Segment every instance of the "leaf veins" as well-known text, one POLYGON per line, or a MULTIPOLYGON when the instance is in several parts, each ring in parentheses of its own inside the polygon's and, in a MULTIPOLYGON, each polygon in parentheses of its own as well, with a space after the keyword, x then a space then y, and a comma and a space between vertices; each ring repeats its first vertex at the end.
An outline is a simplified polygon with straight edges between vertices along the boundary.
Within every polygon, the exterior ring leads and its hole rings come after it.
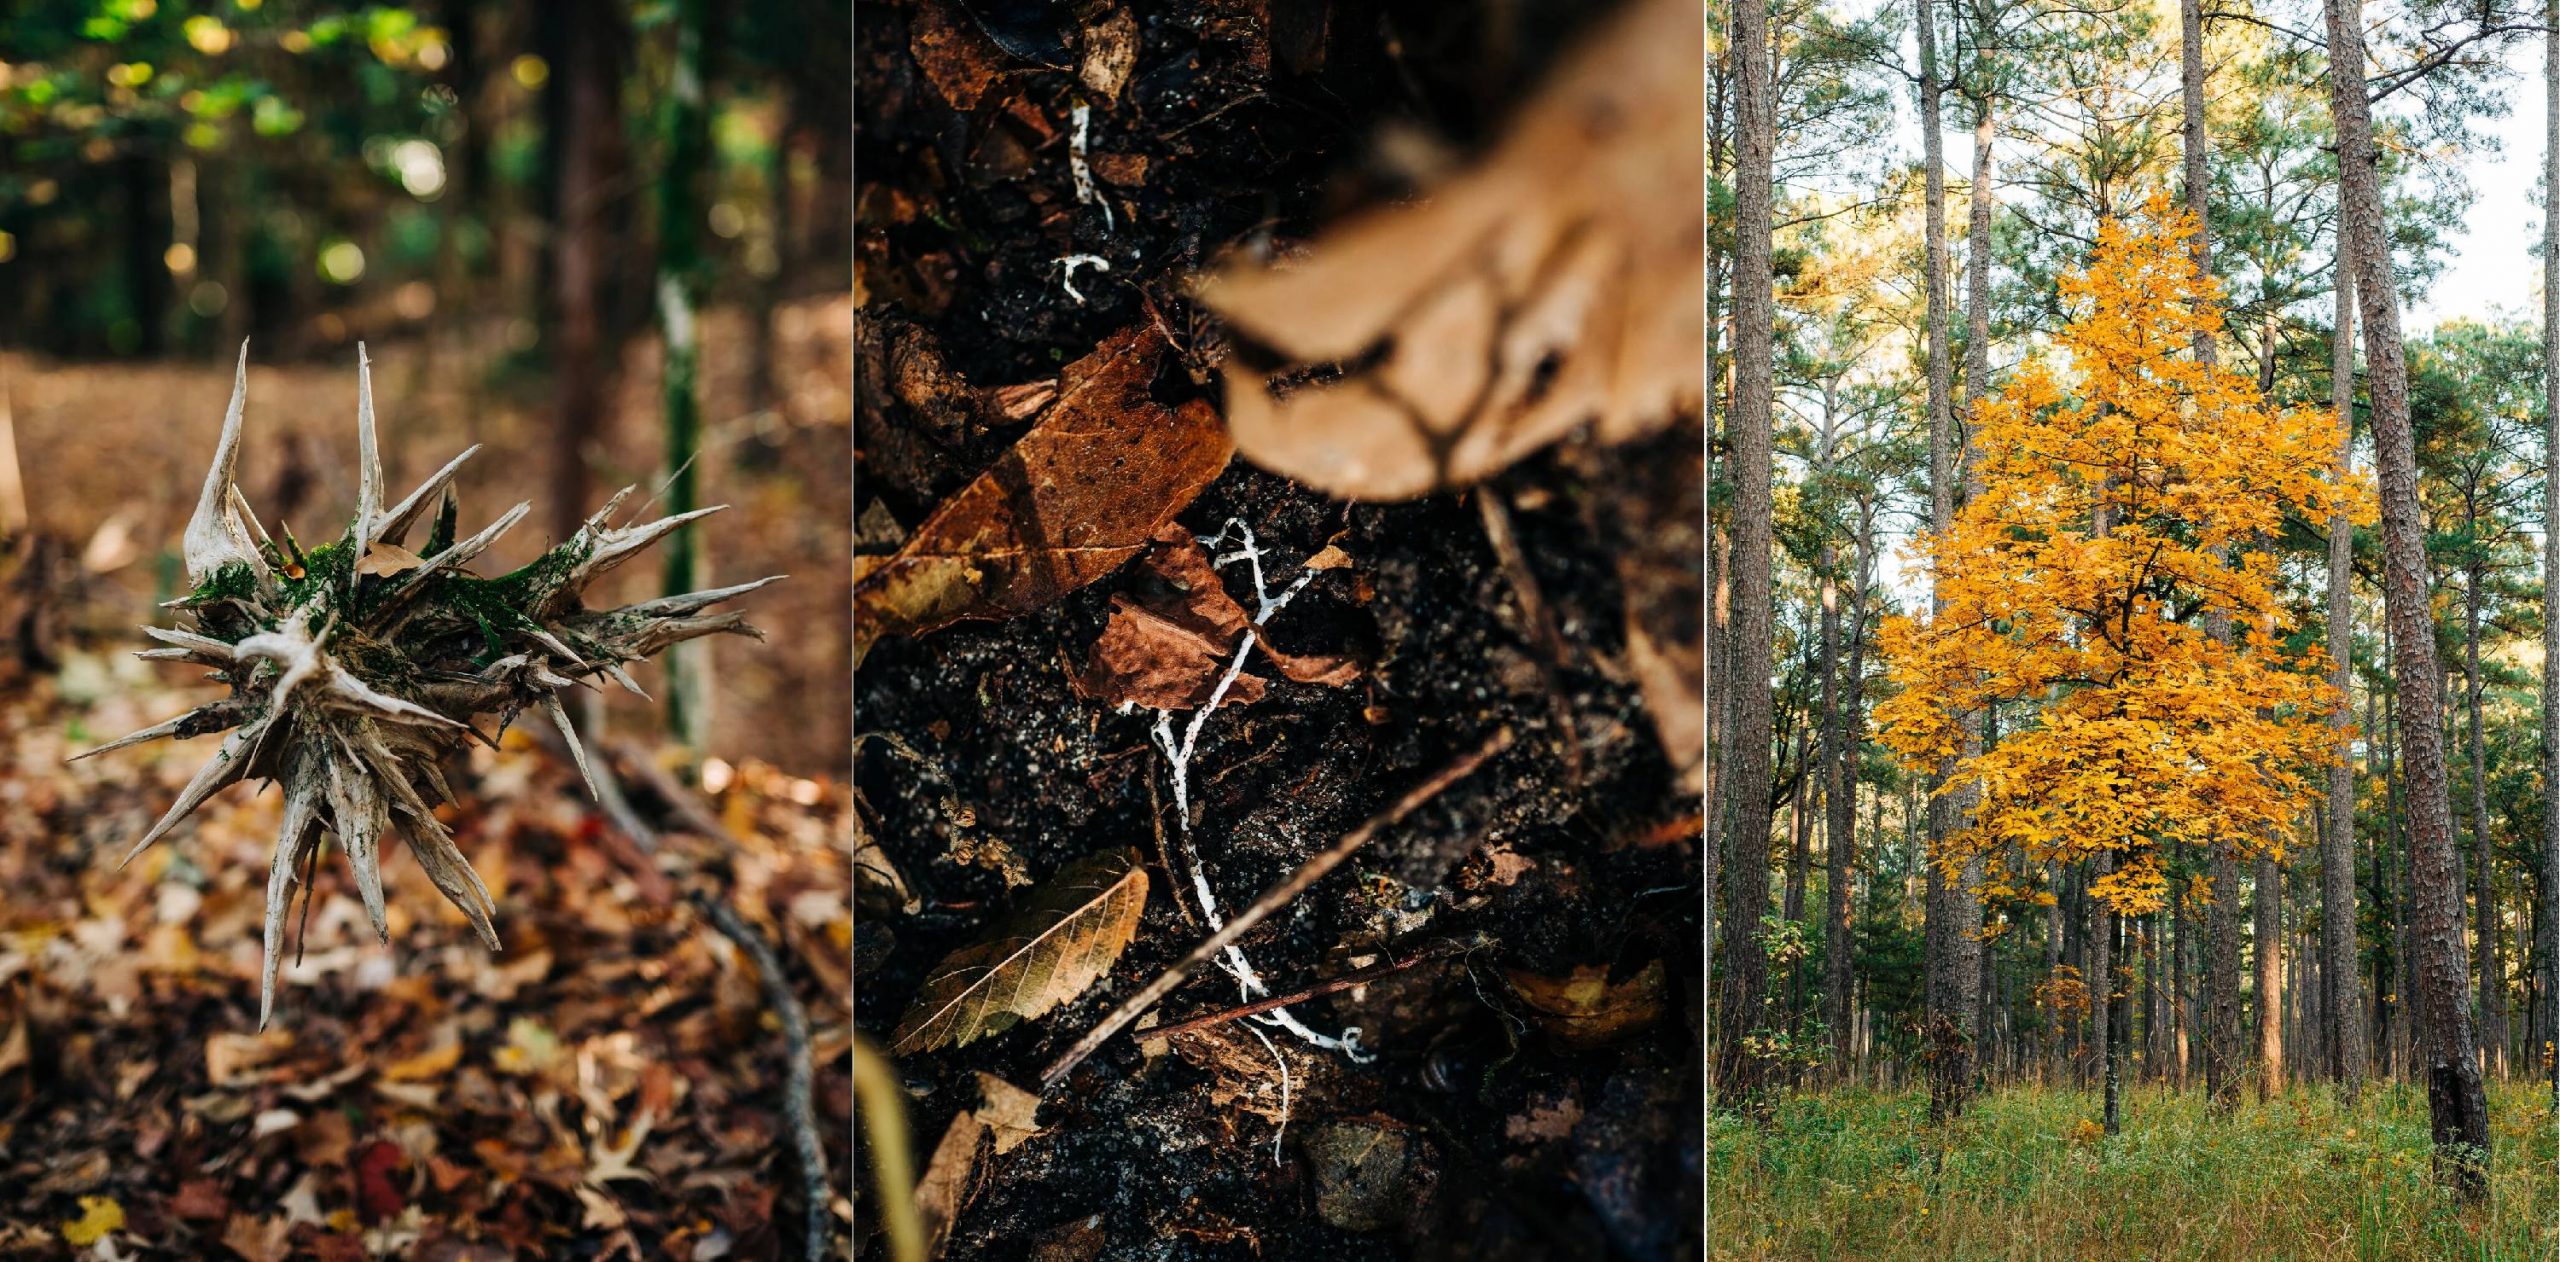
POLYGON ((898 1054, 962 1045, 1042 1015, 1083 993, 1107 973, 1134 935, 1146 901, 1148 880, 1137 849, 1126 847, 1088 857, 1068 866, 1035 890, 989 939, 946 956, 930 973, 916 1001, 893 1034, 891 1052, 898 1054))

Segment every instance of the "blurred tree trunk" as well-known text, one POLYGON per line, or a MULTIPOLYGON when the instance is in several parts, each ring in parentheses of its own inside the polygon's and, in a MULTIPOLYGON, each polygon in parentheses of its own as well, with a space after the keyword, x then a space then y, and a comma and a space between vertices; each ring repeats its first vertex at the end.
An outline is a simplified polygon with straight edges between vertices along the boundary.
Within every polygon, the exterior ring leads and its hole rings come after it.
POLYGON ((125 203, 124 266, 130 318, 139 324, 132 344, 112 347, 119 354, 150 358, 159 356, 165 348, 170 280, 164 257, 171 242, 167 200, 168 184, 165 163, 153 158, 160 145, 138 145, 121 159, 119 174, 125 203))
POLYGON ((778 352, 780 315, 796 255, 793 246, 792 144, 799 113, 799 94, 787 86, 781 90, 774 139, 768 155, 766 175, 771 252, 769 272, 759 277, 754 291, 756 307, 752 324, 750 378, 751 407, 756 410, 779 410, 788 394, 781 376, 778 352))
MULTIPOLYGON (((679 0, 675 12, 675 53, 661 119, 662 168, 658 174, 658 313, 663 346, 662 410, 669 514, 689 513, 700 506, 697 460, 700 448, 699 309, 704 282, 698 237, 708 145, 705 75, 711 11, 709 0, 679 0)), ((669 683, 668 721, 677 741, 697 749, 710 726, 708 642, 672 646, 664 653, 669 683)), ((693 528, 679 528, 665 543, 663 584, 666 595, 683 594, 703 587, 703 564, 693 528)))
POLYGON ((612 0, 556 0, 537 9, 537 34, 550 69, 545 113, 553 208, 550 268, 549 340, 555 392, 550 469, 551 528, 555 538, 571 538, 589 511, 588 448, 602 432, 609 403, 610 364, 605 325, 609 235, 607 220, 622 123, 618 106, 620 15, 612 0))

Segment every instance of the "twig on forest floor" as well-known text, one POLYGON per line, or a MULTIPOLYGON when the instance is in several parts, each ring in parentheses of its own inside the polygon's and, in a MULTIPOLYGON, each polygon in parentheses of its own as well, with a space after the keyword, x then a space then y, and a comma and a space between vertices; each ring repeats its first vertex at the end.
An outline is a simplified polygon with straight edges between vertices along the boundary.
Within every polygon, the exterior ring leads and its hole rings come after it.
POLYGON ((696 890, 691 900, 717 930, 737 945, 754 962, 765 998, 782 1022, 786 1048, 785 1117, 791 1131, 802 1177, 804 1204, 804 1257, 814 1262, 825 1257, 828 1192, 825 1157, 819 1140, 813 1105, 813 1059, 810 1028, 805 1010, 792 992, 774 948, 723 899, 696 890))
POLYGON ((1192 1031, 1361 986, 1420 965, 1460 953, 1462 944, 1448 943, 1354 971, 1287 994, 1269 997, 1250 1003, 1142 1031, 1145 1038, 1154 1039, 1192 1031))
POLYGON ((1505 498, 1491 486, 1482 486, 1473 493, 1486 535, 1525 620, 1529 638, 1537 651, 1534 659, 1557 731, 1555 743, 1563 757, 1571 786, 1583 784, 1585 768, 1580 742, 1560 673, 1569 655, 1534 574, 1516 538, 1505 498))
POLYGON ((1054 1061, 1042 1074, 1042 1091, 1051 1090, 1094 1051, 1182 983, 1193 970, 1214 957, 1273 912, 1279 910, 1377 836, 1458 782, 1514 743, 1515 735, 1507 725, 1476 750, 1456 761, 1413 788, 1385 810, 1305 862, 1114 1011, 1054 1061))
MULTIPOLYGON (((825 1257, 828 1195, 825 1157, 819 1138, 813 1106, 814 1059, 807 1013, 790 986, 774 946, 722 897, 695 886, 686 897, 713 928, 734 943, 755 966, 764 999, 782 1024, 785 1044, 784 1120, 792 1134, 803 1186, 805 1239, 803 1256, 813 1261, 825 1257)), ((663 800, 685 830, 733 847, 739 843, 691 793, 638 752, 618 745, 604 745, 591 765, 593 786, 601 807, 615 828, 627 836, 635 852, 631 857, 644 867, 660 850, 660 830, 641 819, 622 789, 616 765, 627 767, 663 800)), ((558 734, 544 733, 556 754, 566 748, 558 734)), ((648 876, 664 880, 656 868, 645 868, 648 876)))

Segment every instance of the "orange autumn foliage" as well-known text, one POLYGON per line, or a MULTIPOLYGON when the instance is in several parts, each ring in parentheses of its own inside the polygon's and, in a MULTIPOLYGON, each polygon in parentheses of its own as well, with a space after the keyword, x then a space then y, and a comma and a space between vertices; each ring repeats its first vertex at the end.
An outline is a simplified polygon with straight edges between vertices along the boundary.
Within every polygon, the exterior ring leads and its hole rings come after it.
POLYGON ((2071 863, 2115 851, 2119 864, 2091 888, 2121 912, 2140 914, 2162 905, 2170 846, 2229 843, 2242 858, 2277 852, 2313 770, 2335 755, 2327 718, 2341 699, 2323 680, 2324 658, 2316 644, 2291 642, 2271 541, 2288 516, 2318 522, 2340 509, 2359 524, 2374 519, 2369 487, 2338 469, 2334 413, 2270 407, 2248 375, 2195 361, 2192 336, 2221 330, 2218 286, 2191 264, 2192 217, 2154 196, 2138 220, 2107 222, 2087 268, 2060 282, 2070 320, 2048 355, 2030 360, 1972 413, 1979 487, 1946 530, 1916 543, 1939 607, 1923 616, 1888 619, 1881 636, 1897 694, 1876 709, 1884 741, 1913 769, 1952 768, 1942 792, 1978 795, 1972 816, 1934 858, 1950 876, 1977 854, 1997 886, 2004 854, 2071 863), (1964 719, 1997 705, 2001 727, 1994 747, 1964 758, 1964 719))

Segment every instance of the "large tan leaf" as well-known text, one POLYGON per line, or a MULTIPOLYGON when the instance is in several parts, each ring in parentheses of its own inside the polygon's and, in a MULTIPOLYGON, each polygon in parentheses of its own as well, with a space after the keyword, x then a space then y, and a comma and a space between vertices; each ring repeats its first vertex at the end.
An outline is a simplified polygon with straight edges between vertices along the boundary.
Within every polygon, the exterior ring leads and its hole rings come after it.
POLYGON ((1346 499, 1400 499, 1478 480, 1588 424, 1604 444, 1635 438, 1700 405, 1703 385, 1702 7, 1693 0, 1637 0, 1559 67, 1490 156, 1419 203, 1370 213, 1332 229, 1296 264, 1232 267, 1204 281, 1199 295, 1250 341, 1226 367, 1228 422, 1239 449, 1255 463, 1346 499))
POLYGON ((855 588, 856 659, 881 635, 922 633, 964 619, 1000 619, 1032 612, 1110 573, 1141 550, 1156 530, 1192 501, 1224 468, 1233 449, 1212 408, 1198 401, 1170 410, 1147 394, 1163 349, 1162 337, 1143 325, 1115 335, 1063 371, 1057 396, 1041 419, 995 464, 937 508, 893 556, 858 567, 855 588))
POLYGON ((1148 880, 1137 849, 1126 847, 1080 859, 1037 888, 989 939, 946 956, 930 973, 917 1000, 893 1034, 891 1052, 901 1054, 963 1044, 1040 1016, 1079 995, 1105 975, 1135 933, 1146 899, 1148 880))

